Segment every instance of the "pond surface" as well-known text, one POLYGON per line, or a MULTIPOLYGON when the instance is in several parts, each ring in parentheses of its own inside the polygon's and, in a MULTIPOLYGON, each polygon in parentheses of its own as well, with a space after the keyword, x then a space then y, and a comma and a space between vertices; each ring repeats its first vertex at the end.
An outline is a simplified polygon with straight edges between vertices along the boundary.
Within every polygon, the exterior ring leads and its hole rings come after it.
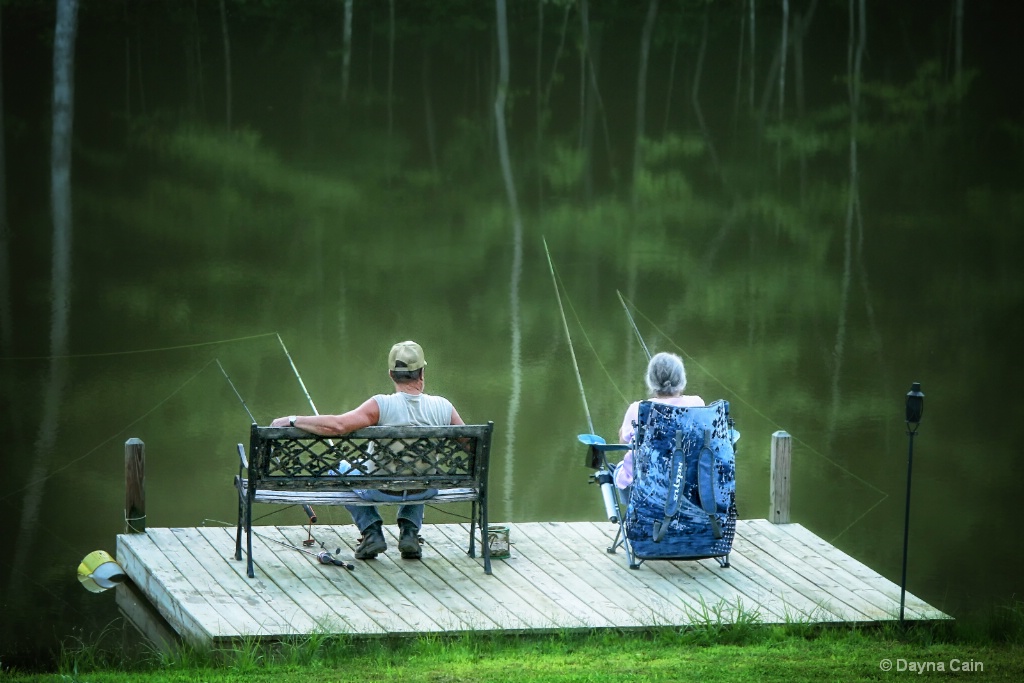
MULTIPOLYGON (((719 192, 685 152, 651 171, 651 186, 632 204, 610 173, 588 199, 550 179, 544 197, 526 188, 521 231, 507 209, 483 94, 479 119, 440 83, 436 101, 442 172, 431 172, 426 143, 404 110, 393 134, 384 132, 380 99, 345 117, 354 139, 342 139, 317 97, 322 56, 292 43, 282 72, 307 59, 312 65, 276 90, 255 93, 258 78, 283 79, 257 47, 268 26, 256 22, 237 35, 236 50, 259 56, 235 61, 241 134, 147 120, 148 137, 123 131, 91 93, 117 92, 100 74, 104 51, 94 33, 81 35, 79 109, 69 344, 52 357, 50 251, 44 124, 29 123, 47 106, 44 86, 19 90, 7 116, 21 127, 8 149, 11 243, 13 342, 0 363, 3 375, 5 560, 0 568, 4 651, 47 649, 69 634, 87 638, 119 620, 112 593, 89 595, 75 581, 75 566, 92 549, 113 550, 124 525, 124 441, 135 436, 146 442, 148 526, 165 527, 234 523, 235 443, 247 441, 250 412, 262 424, 280 415, 313 412, 290 359, 320 413, 341 412, 387 390, 386 354, 393 342, 413 338, 426 349, 426 391, 449 397, 467 422, 495 421, 490 516, 492 523, 602 519, 603 507, 575 436, 591 427, 612 440, 628 403, 642 397, 646 358, 622 304, 624 299, 649 350, 678 352, 686 362, 689 393, 728 401, 742 437, 737 457, 738 507, 742 519, 768 516, 769 439, 779 429, 793 435, 792 519, 894 581, 900 582, 907 483, 906 391, 918 380, 927 398, 914 448, 907 590, 956 616, 1020 596, 1024 550, 1011 539, 1018 524, 1022 436, 1019 351, 1023 317, 1021 160, 1013 155, 1000 181, 970 180, 975 165, 926 177, 909 157, 866 145, 861 157, 859 221, 848 219, 847 151, 818 160, 803 177, 791 157, 781 184, 772 162, 739 157, 734 165, 763 177, 732 194, 719 192)), ((512 130, 521 187, 539 182, 528 161, 533 133, 512 130)), ((652 106, 664 107, 669 43, 652 69, 652 106)), ((26 11, 5 19, 5 59, 17 24, 47 21, 26 11)), ((267 508, 265 523, 301 524, 301 510, 267 508)), ((611 146, 629 150, 629 115, 625 115, 611 146)), ((320 509, 321 523, 350 523, 345 510, 320 509)), ((459 521, 442 508, 427 508, 427 523, 459 521)), ((31 43, 30 53, 46 64, 46 45, 31 43)), ((176 96, 149 83, 151 100, 176 96)), ((609 82, 624 93, 633 71, 609 82)), ((95 31, 97 17, 85 12, 82 25, 95 31)), ((153 69, 175 68, 165 54, 153 69)), ((731 104, 731 84, 718 99, 731 104)))

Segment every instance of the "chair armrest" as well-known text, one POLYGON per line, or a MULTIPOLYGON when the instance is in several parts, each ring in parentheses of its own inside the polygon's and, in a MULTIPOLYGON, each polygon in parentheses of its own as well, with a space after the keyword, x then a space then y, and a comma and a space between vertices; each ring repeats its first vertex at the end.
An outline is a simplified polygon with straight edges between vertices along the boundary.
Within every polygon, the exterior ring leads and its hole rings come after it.
POLYGON ((237 448, 241 463, 241 468, 248 470, 249 466, 243 445, 240 443, 237 444, 237 448))
POLYGON ((610 451, 623 451, 630 450, 631 446, 624 444, 589 444, 584 465, 591 469, 603 469, 607 462, 606 453, 610 451))

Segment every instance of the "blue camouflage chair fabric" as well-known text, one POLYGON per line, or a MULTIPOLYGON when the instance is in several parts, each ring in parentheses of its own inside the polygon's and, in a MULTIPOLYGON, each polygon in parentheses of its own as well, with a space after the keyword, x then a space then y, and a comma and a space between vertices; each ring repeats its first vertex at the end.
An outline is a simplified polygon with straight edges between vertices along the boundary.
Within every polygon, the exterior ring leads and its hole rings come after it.
POLYGON ((727 567, 736 526, 734 433, 729 416, 729 403, 720 399, 705 407, 679 407, 648 401, 640 403, 633 447, 634 477, 623 528, 636 560, 718 558, 727 567))

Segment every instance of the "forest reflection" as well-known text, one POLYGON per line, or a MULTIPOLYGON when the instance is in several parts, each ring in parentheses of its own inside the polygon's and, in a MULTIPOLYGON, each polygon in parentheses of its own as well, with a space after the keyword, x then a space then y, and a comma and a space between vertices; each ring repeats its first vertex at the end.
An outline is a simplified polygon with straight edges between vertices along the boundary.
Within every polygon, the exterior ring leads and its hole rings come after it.
MULTIPOLYGON (((913 591, 948 612, 1018 593, 1021 548, 1006 544, 1002 520, 1014 520, 1017 423, 984 430, 963 423, 960 406, 985 404, 994 386, 1015 385, 1024 288, 1020 273, 1024 105, 1006 70, 1022 50, 996 1, 922 6, 862 0, 594 3, 587 0, 166 2, 3 3, 0 176, 0 364, 10 486, 0 498, 13 530, 10 563, 0 563, 4 651, 34 653, 75 628, 90 628, 114 613, 75 585, 66 568, 122 531, 120 441, 142 437, 153 456, 150 520, 156 526, 190 526, 234 514, 230 457, 249 420, 211 362, 222 361, 258 419, 295 412, 305 401, 273 335, 284 338, 322 411, 343 409, 384 387, 380 348, 415 337, 431 355, 431 390, 467 407, 466 420, 497 422, 494 521, 597 519, 601 511, 573 441, 582 430, 614 435, 626 404, 642 395, 644 353, 622 304, 649 348, 683 354, 693 392, 730 401, 742 434, 738 490, 740 517, 762 517, 767 506, 767 437, 781 427, 795 435, 794 519, 892 578, 899 567, 904 448, 901 400, 911 381, 922 381, 929 403, 919 440, 922 474, 916 481, 913 591), (982 569, 970 558, 977 547, 1002 549, 1002 569, 982 569), (567 347, 556 291, 561 293, 580 373, 567 347), (950 515, 949 500, 967 494, 978 506, 950 515), (39 606, 61 629, 40 636, 39 606), (58 38, 74 25, 74 50, 58 38)), ((299 523, 285 510, 274 523, 299 523)))

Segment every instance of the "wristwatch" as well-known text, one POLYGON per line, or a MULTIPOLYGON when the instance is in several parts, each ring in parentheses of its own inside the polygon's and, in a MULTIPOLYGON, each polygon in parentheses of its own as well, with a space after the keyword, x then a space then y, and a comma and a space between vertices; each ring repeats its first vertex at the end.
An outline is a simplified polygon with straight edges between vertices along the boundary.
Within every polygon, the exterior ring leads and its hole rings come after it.
POLYGON ((295 427, 296 417, 297 416, 293 415, 289 417, 289 423, 290 427, 295 427))

